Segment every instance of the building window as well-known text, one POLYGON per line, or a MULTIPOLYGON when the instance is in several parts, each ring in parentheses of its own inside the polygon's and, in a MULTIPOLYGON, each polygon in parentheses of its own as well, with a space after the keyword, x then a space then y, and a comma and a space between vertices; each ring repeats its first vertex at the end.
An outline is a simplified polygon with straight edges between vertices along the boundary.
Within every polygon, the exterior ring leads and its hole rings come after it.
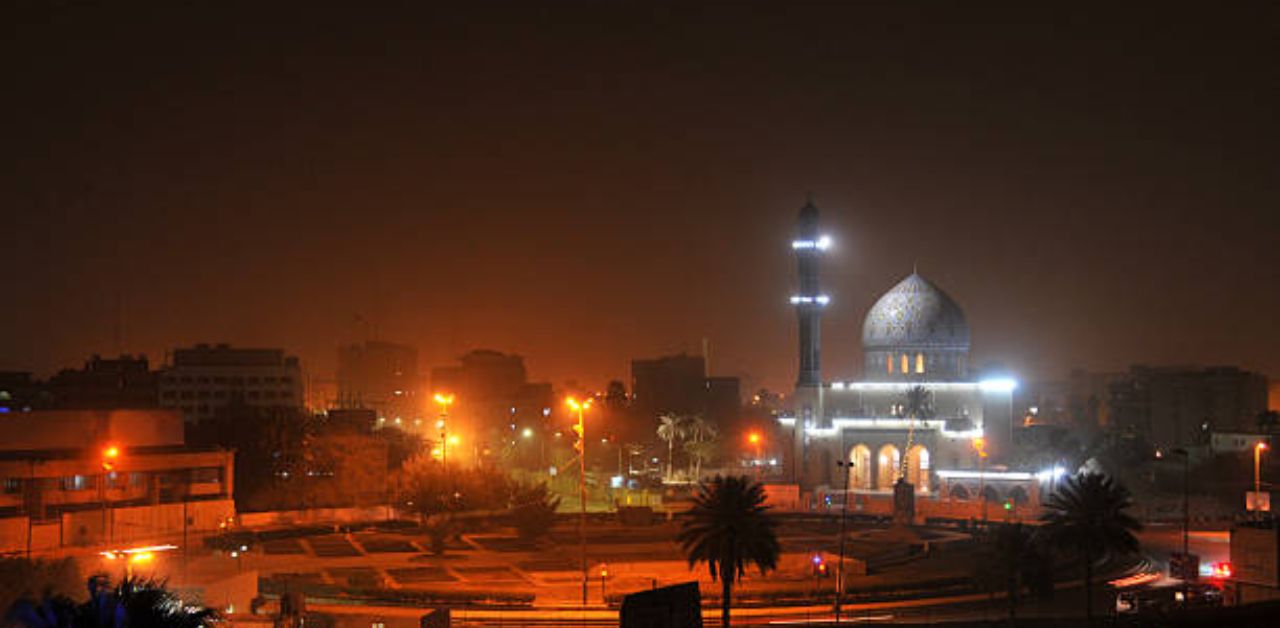
POLYGON ((131 472, 129 475, 129 484, 132 486, 141 486, 144 481, 144 474, 140 472, 131 472))
POLYGON ((909 359, 907 354, 902 354, 901 359, 901 373, 906 374, 910 373, 909 363, 909 359))
POLYGON ((73 476, 66 476, 62 478, 62 487, 63 491, 77 491, 86 489, 88 486, 88 482, 86 476, 80 475, 75 475, 73 476))
POLYGON ((893 359, 892 355, 887 355, 886 360, 887 374, 893 374, 893 359))
POLYGON ((206 468, 200 468, 192 469, 190 479, 191 483, 204 484, 216 484, 221 482, 221 468, 213 467, 206 468))
POLYGON ((22 488, 22 480, 19 478, 6 478, 4 482, 4 494, 13 494, 21 492, 22 488))
POLYGON ((916 374, 923 374, 925 371, 924 357, 922 353, 917 353, 916 360, 916 374))

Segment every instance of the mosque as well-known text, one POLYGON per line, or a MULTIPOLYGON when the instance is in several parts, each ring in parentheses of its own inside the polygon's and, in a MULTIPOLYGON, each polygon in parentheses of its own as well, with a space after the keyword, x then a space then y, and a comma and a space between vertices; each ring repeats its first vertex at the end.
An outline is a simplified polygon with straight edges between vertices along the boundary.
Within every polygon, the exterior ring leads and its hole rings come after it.
POLYGON ((842 490, 871 497, 891 493, 899 477, 911 485, 918 496, 966 500, 984 497, 990 501, 1010 499, 1022 504, 1038 498, 1044 474, 1009 471, 1000 464, 1008 457, 1012 442, 1012 395, 1017 383, 1007 375, 976 374, 969 363, 970 333, 964 312, 950 294, 914 271, 883 294, 866 314, 861 335, 864 368, 861 380, 823 380, 820 363, 821 314, 834 301, 821 289, 818 270, 823 255, 833 243, 819 231, 819 211, 810 200, 800 211, 797 232, 792 245, 799 273, 799 291, 790 299, 796 310, 799 329, 799 371, 791 411, 778 419, 791 438, 791 473, 803 492, 842 490))

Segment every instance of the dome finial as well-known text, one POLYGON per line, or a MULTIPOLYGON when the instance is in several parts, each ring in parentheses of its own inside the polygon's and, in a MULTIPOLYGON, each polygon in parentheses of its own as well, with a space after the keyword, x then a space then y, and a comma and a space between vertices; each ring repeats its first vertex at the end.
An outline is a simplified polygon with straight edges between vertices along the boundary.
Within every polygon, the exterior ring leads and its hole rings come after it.
POLYGON ((918 275, 918 259, 917 259, 913 261, 913 270, 912 274, 914 275, 918 275))

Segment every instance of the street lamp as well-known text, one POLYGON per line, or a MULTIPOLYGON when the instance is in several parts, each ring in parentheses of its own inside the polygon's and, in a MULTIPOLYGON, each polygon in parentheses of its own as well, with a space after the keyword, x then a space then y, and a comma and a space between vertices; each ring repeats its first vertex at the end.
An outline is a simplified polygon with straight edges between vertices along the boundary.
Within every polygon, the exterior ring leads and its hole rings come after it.
POLYGON ((442 466, 447 467, 448 435, 447 430, 448 410, 455 400, 454 394, 435 393, 434 398, 435 402, 440 405, 441 411, 435 427, 440 430, 440 438, 442 461, 442 466))
POLYGON ((856 464, 855 460, 843 458, 836 463, 844 476, 844 492, 842 501, 840 523, 839 561, 836 574, 836 587, 834 608, 835 624, 840 625, 843 587, 843 573, 845 549, 847 511, 847 504, 849 497, 849 484, 850 476, 854 471, 856 464))
POLYGON ((108 523, 108 516, 109 504, 106 492, 106 487, 110 474, 114 472, 119 460, 121 451, 117 445, 108 445, 102 450, 101 467, 103 471, 100 477, 99 486, 99 498, 102 504, 103 532, 108 533, 108 543, 114 542, 113 522, 108 523))
POLYGON ((755 460, 753 460, 753 466, 757 467, 757 476, 759 477, 762 472, 760 469, 760 462, 762 458, 762 449, 763 437, 758 431, 753 431, 748 434, 748 442, 753 448, 753 452, 755 456, 755 460))
POLYGON ((1268 449, 1267 442, 1259 441, 1254 447, 1254 489, 1254 503, 1255 517, 1261 519, 1261 488, 1260 467, 1261 455, 1264 450, 1268 449))
POLYGON ((981 504, 981 520, 985 526, 987 519, 987 501, 985 493, 985 461, 988 455, 985 449, 985 438, 980 436, 972 439, 972 444, 979 457, 979 497, 981 504))
POLYGON ((589 578, 586 549, 586 534, 587 492, 585 478, 585 413, 590 407, 593 400, 589 398, 580 402, 571 396, 566 402, 570 409, 577 413, 577 422, 573 428, 577 436, 575 448, 578 454, 580 471, 579 484, 580 502, 581 510, 579 524, 579 532, 582 578, 582 606, 586 606, 587 602, 589 578))

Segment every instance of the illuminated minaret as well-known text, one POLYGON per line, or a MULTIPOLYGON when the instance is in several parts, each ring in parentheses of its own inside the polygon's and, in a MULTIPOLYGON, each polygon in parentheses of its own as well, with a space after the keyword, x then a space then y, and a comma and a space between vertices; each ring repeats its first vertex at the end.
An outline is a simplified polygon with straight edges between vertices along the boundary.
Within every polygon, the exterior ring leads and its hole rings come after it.
POLYGON ((830 299, 819 289, 819 259, 830 244, 830 238, 819 233, 819 212, 810 199, 800 211, 797 223, 796 239, 791 243, 797 261, 799 292, 790 298, 797 311, 799 338, 799 367, 796 388, 821 387, 820 340, 821 313, 830 299))
POLYGON ((827 427, 823 404, 823 392, 820 359, 820 327, 821 313, 830 300, 819 288, 819 262, 822 255, 831 246, 830 238, 819 233, 819 212, 810 199, 799 212, 796 236, 792 243, 792 248, 797 260, 799 290, 790 298, 797 311, 799 355, 799 368, 793 401, 795 413, 792 438, 791 478, 805 489, 830 481, 830 470, 809 460, 806 434, 809 428, 827 427))

